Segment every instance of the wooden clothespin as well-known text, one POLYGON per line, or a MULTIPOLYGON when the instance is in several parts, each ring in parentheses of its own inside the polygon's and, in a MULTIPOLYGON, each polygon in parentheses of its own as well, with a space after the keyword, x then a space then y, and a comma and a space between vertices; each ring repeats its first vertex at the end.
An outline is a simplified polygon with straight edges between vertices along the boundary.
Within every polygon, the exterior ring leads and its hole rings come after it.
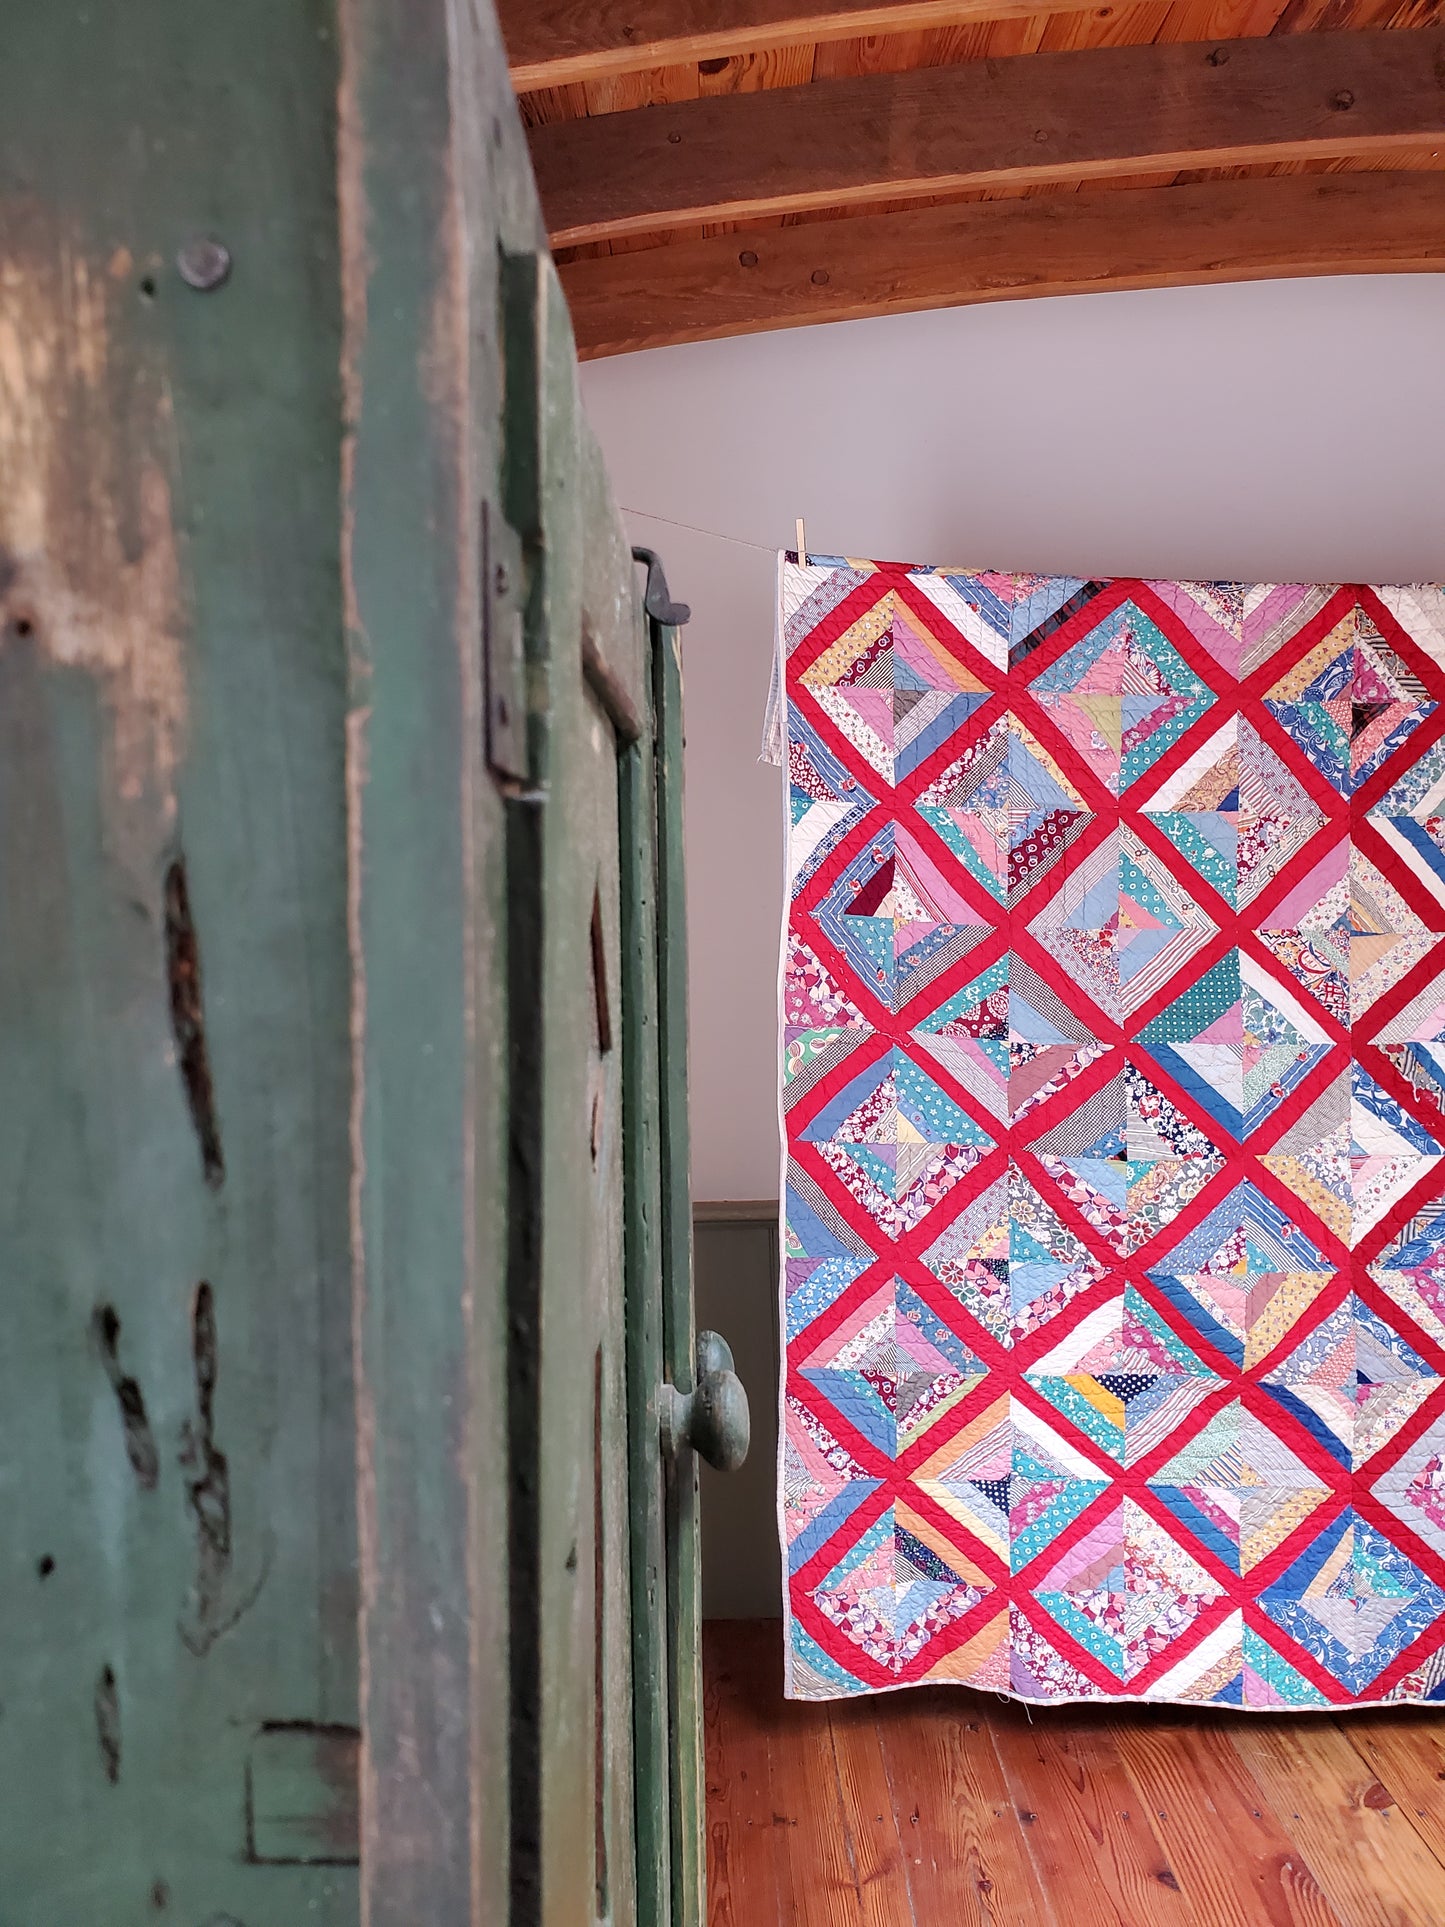
POLYGON ((799 567, 807 567, 807 557, 804 519, 800 516, 796 521, 796 547, 799 567))

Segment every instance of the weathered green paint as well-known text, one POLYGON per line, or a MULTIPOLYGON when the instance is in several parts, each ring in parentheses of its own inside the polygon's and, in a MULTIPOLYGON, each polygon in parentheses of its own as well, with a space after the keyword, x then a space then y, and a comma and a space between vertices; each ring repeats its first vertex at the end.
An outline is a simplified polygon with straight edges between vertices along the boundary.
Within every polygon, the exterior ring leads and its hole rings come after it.
POLYGON ((502 491, 499 253, 537 245, 537 219, 493 16, 462 1, 347 0, 343 22, 341 184, 347 329, 343 370, 348 428, 344 540, 352 677, 350 757, 353 1023, 356 1066, 354 1234, 363 1666, 362 1869, 370 1927, 414 1927, 418 1921, 502 1922, 508 1905, 506 1338, 508 1095, 506 961, 514 933, 507 892, 505 803, 483 765, 481 544, 483 505, 500 514, 502 491))
POLYGON ((8 11, 0 179, 0 1070, 12 1098, 0 1127, 0 1702, 0 1925, 57 1921, 501 1927, 701 1927, 694 1470, 663 1479, 656 1423, 661 1382, 691 1385, 676 654, 642 618, 636 577, 576 393, 573 342, 541 227, 494 18, 466 0, 265 0, 229 13, 158 0, 120 9, 21 0, 8 11), (488 763, 486 623, 522 601, 524 659, 492 682, 525 702, 525 730, 488 763), (173 265, 197 236, 229 248, 230 277, 201 293, 173 265), (523 577, 503 588, 482 573, 499 556, 523 577))
POLYGON ((253 1737, 247 1767, 248 1857, 261 1863, 356 1863, 359 1858, 358 1774, 359 1734, 353 1727, 291 1724, 266 1726, 253 1737))
MULTIPOLYGON (((655 714, 658 845, 657 959, 661 1069, 660 1105, 662 1274, 665 1359, 669 1381, 683 1394, 695 1387, 695 1341, 688 1127, 687 982, 683 825, 683 732, 681 659, 678 633, 653 623, 652 665, 655 714)), ((682 1927, 705 1921, 705 1881, 701 1671, 701 1596, 697 1458, 688 1451, 669 1467, 666 1522, 669 1655, 667 1675, 671 1764, 671 1828, 672 1920, 682 1927)))
POLYGON ((239 10, 148 0, 123 8, 62 0, 15 0, 6 9, 0 183, 0 1077, 8 1094, 0 1131, 0 1779, 0 1918, 7 1922, 355 1922, 355 1869, 247 1861, 245 1775, 253 1735, 268 1722, 357 1720, 347 1202, 349 1069, 343 764, 347 697, 339 570, 337 374, 341 329, 336 206, 335 21, 316 0, 263 0, 239 10), (176 272, 177 250, 200 233, 223 239, 234 263, 225 285, 201 294, 176 272))
POLYGON ((660 1080, 657 1016, 656 929, 657 818, 653 742, 650 727, 621 762, 623 881, 622 901, 624 1126, 629 1410, 630 1547, 633 1611, 634 1728, 639 1919, 663 1927, 671 1918, 671 1770, 667 1678, 669 1666, 665 1474, 659 1450, 661 1390, 666 1380, 661 1289, 660 1080))
POLYGON ((512 800, 513 911, 526 902, 534 950, 513 973, 513 1036, 532 1038, 532 1087, 541 1097, 526 1121, 526 1153, 514 1170, 513 1209, 536 1227, 525 1250, 514 1244, 513 1448, 519 1473, 535 1464, 535 1481, 514 1486, 514 1758, 520 1762, 514 1818, 516 1921, 557 1927, 592 1918, 635 1920, 623 1240, 621 920, 618 729, 607 692, 618 691, 622 709, 645 713, 645 650, 627 555, 576 395, 570 330, 550 262, 508 263, 507 499, 531 563, 527 614, 534 702, 545 705, 545 738, 537 747, 540 793, 512 800))

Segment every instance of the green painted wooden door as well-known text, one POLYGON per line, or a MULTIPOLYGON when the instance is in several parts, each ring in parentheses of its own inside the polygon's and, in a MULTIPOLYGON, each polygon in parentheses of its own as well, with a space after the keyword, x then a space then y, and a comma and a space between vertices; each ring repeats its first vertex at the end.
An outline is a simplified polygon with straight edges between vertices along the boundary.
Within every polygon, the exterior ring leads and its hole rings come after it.
POLYGON ((0 1927, 472 1923, 472 1927, 701 1927, 695 1464, 685 1434, 714 1444, 721 1405, 693 1393, 680 845, 680 689, 673 627, 651 616, 576 395, 574 359, 491 8, 452 0, 263 0, 228 11, 177 0, 17 0, 8 10, 0 163, 0 1656, 0 1927))
MULTIPOLYGON (((513 1170, 510 1317, 513 1866, 515 1927, 637 1921, 631 1704, 624 1213, 622 879, 621 763, 647 731, 644 643, 629 557, 577 399, 569 322, 549 259, 529 251, 503 257, 504 513, 492 563, 515 581, 529 695, 529 740, 516 778, 499 771, 508 817, 513 1170)), ((501 719, 491 716, 494 763, 501 719)))
POLYGON ((736 1456, 746 1408, 715 1342, 700 1393, 693 1319, 686 1113, 686 976, 682 842, 680 617, 655 563, 642 578, 624 544, 598 453, 578 407, 570 329, 551 262, 528 252, 503 260, 505 524, 495 545, 517 587, 532 722, 524 772, 502 785, 508 799, 514 1166, 511 1331, 513 1758, 515 1922, 561 1927, 593 1918, 627 1927, 701 1927, 704 1913, 696 1448, 715 1457, 736 1456), (522 1085, 539 1101, 515 1109, 522 1085))

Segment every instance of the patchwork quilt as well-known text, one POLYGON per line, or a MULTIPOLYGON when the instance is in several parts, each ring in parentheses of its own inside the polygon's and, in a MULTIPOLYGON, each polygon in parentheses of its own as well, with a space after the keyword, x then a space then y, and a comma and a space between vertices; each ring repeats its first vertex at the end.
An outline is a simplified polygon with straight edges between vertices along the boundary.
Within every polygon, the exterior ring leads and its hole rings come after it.
POLYGON ((812 1699, 946 1680, 1038 1701, 1129 1699, 1290 1708, 1445 1698, 1445 603, 1441 589, 1101 580, 961 572, 817 556, 781 564, 780 659, 790 810, 780 1026, 786 1158, 780 1511, 788 1585, 787 1690, 812 1699))

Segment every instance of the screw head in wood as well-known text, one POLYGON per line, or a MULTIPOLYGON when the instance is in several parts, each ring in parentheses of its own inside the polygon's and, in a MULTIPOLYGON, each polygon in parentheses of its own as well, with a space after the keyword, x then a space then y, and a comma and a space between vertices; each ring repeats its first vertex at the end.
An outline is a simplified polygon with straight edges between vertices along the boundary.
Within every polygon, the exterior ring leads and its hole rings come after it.
POLYGON ((755 251, 745 249, 739 253, 739 264, 746 268, 757 266, 758 257, 755 251))
POLYGON ((820 286, 828 284, 830 277, 829 270, 820 268, 813 271, 810 278, 813 284, 820 286))
POLYGON ((198 291, 212 291, 227 281, 231 268, 231 256, 224 244, 210 237, 193 237, 179 249, 176 259, 177 268, 185 284, 198 291))
POLYGON ((1332 108, 1337 111, 1346 111, 1354 105, 1355 97, 1350 89, 1341 89, 1332 96, 1331 103, 1332 108))

